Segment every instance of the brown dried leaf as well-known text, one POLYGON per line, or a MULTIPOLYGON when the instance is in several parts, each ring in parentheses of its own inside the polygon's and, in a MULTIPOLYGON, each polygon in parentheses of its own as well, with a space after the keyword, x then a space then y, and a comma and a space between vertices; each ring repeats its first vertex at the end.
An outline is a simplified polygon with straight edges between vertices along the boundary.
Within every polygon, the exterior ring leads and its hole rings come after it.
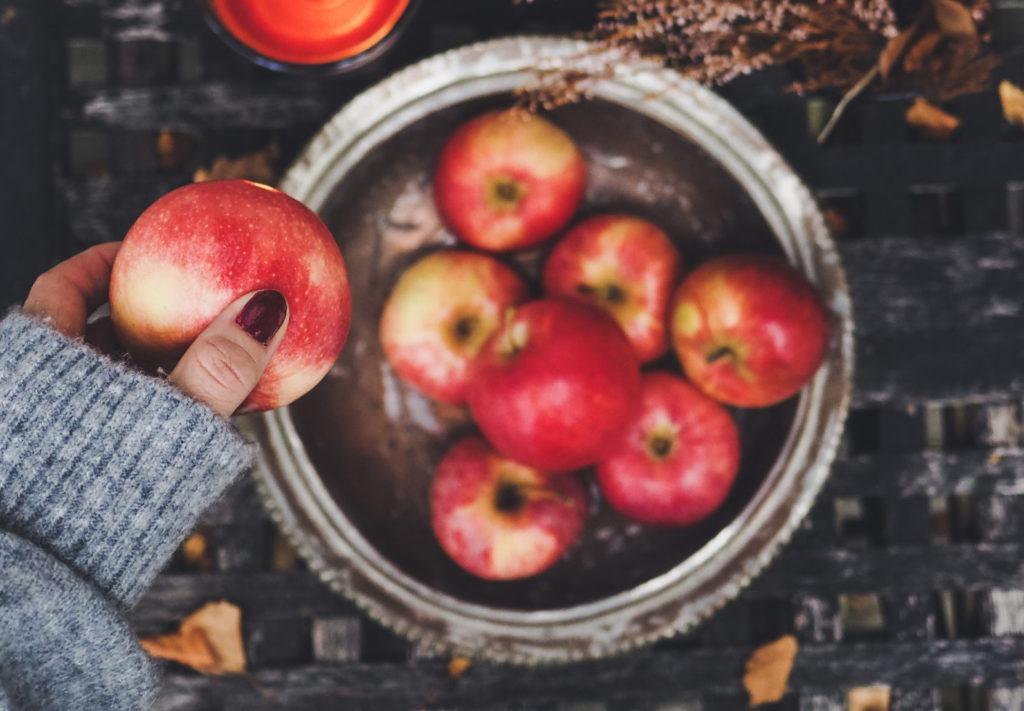
POLYGON ((861 687, 850 689, 847 695, 847 705, 848 711, 889 711, 891 700, 891 692, 890 687, 881 685, 866 687, 861 687))
POLYGON ((950 37, 966 37, 974 39, 978 37, 977 27, 969 9, 957 0, 932 0, 935 20, 938 27, 943 36, 950 37))
POLYGON ((918 97, 907 111, 905 117, 908 124, 930 138, 941 140, 947 139, 956 131, 960 124, 960 119, 948 113, 942 109, 922 98, 918 97))
POLYGON ((208 541, 205 535, 201 531, 196 531, 189 536, 182 544, 181 549, 182 558, 186 565, 194 569, 203 570, 210 570, 212 567, 212 560, 210 554, 208 541))
POLYGON ((798 650, 798 644, 795 636, 787 635, 775 641, 760 647, 751 654, 746 663, 743 684, 749 695, 751 707, 779 701, 784 696, 794 660, 798 650))
POLYGON ((938 32, 931 31, 926 33, 910 47, 903 59, 902 66, 903 70, 909 73, 917 72, 921 70, 926 59, 931 56, 943 38, 938 32))
POLYGON ((462 677, 469 669, 472 665, 472 661, 470 658, 459 655, 451 658, 448 665, 448 673, 451 678, 458 679, 462 677))
POLYGON ((1007 80, 1002 80, 999 85, 999 93, 1004 116, 1008 122, 1024 129, 1024 90, 1007 80))
POLYGON ((208 603, 185 619, 176 633, 141 639, 141 646, 152 656, 181 663, 203 673, 215 675, 244 672, 246 667, 246 661, 241 632, 241 610, 231 603, 221 601, 208 603))
POLYGON ((902 57, 910 41, 917 32, 917 27, 913 26, 904 30, 889 40, 879 57, 879 71, 884 80, 888 78, 893 68, 898 65, 899 61, 902 57))
POLYGON ((274 185, 277 180, 276 164, 280 154, 280 150, 277 144, 271 144, 265 148, 235 159, 230 159, 223 156, 218 157, 209 169, 200 169, 196 171, 193 178, 194 182, 204 182, 213 180, 236 179, 243 179, 270 185, 274 185))

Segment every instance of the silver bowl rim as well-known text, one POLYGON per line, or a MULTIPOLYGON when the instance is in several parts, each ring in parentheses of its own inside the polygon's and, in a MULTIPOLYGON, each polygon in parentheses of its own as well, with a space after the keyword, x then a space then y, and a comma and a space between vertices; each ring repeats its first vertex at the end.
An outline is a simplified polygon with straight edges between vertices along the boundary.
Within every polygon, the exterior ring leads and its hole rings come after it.
MULTIPOLYGON (((737 595, 771 561, 804 518, 829 473, 843 430, 851 396, 853 367, 853 320, 848 288, 837 250, 810 192, 775 150, 725 99, 671 71, 641 60, 623 60, 615 74, 593 84, 590 94, 648 116, 696 142, 736 178, 762 212, 787 255, 824 293, 836 320, 831 357, 802 392, 789 436, 767 479, 741 513, 702 548, 670 570, 630 590, 597 601, 561 609, 523 612, 466 603, 410 578, 377 553, 333 501, 310 462, 286 408, 258 416, 263 441, 255 468, 257 487, 275 523, 323 583, 353 602, 373 619, 418 643, 427 653, 460 653, 493 661, 520 664, 556 663, 598 658, 621 653, 692 628, 737 595), (332 562, 302 529, 287 496, 301 499, 303 514, 315 520, 318 538, 332 547, 332 562), (826 408, 822 398, 827 381, 838 377, 841 396, 826 408), (780 525, 765 536, 759 526, 779 514, 782 506, 789 507, 780 525), (713 591, 679 604, 707 580, 717 581, 713 591), (268 445, 285 464, 279 479, 265 449, 268 445), (820 281, 825 267, 832 272, 832 284, 820 281)), ((513 90, 530 81, 537 66, 577 61, 593 48, 585 42, 562 38, 521 36, 473 44, 430 57, 395 74, 358 95, 329 120, 287 172, 280 188, 319 211, 342 175, 384 139, 435 110, 470 99, 513 90)))

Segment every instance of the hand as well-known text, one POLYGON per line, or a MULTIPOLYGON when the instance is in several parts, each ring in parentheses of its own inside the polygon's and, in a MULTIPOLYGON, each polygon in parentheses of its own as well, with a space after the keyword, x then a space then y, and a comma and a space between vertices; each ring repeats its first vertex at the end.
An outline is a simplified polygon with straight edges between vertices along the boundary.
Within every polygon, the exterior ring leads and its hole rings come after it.
MULTIPOLYGON (((169 382, 224 417, 230 416, 241 404, 258 382, 287 330, 288 310, 284 297, 273 291, 261 291, 243 296, 228 306, 187 350, 168 378, 169 382)), ((81 339, 94 330, 87 323, 90 315, 106 302, 114 259, 120 246, 118 241, 93 247, 54 267, 36 280, 23 307, 25 313, 38 317, 69 338, 81 339)))

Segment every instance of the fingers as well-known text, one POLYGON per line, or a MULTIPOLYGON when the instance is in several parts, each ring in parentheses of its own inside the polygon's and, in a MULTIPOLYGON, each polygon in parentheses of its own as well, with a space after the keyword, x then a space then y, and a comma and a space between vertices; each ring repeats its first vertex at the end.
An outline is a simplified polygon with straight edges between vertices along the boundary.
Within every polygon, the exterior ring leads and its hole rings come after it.
POLYGON ((257 384, 271 358, 281 341, 287 328, 288 310, 284 297, 276 291, 260 291, 245 296, 235 301, 211 324, 187 350, 167 380, 226 418, 234 413, 257 384))
POLYGON ((59 264, 39 277, 34 284, 23 307, 24 312, 47 320, 59 331, 72 338, 80 338, 85 333, 87 315, 106 302, 113 263, 121 242, 111 242, 92 247, 59 264))

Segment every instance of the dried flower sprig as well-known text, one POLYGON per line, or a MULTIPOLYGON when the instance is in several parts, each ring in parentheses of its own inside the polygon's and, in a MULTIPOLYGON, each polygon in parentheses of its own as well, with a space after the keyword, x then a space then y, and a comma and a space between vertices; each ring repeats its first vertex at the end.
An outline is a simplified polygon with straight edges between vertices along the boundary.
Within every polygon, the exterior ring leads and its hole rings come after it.
POLYGON ((540 70, 537 83, 525 93, 529 104, 549 108, 583 98, 594 80, 614 75, 627 59, 644 58, 674 68, 684 76, 709 85, 721 84, 772 65, 790 65, 797 74, 789 88, 800 93, 836 89, 847 92, 819 140, 824 140, 850 100, 873 84, 912 89, 940 102, 985 87, 998 61, 983 50, 989 39, 989 0, 923 0, 902 24, 890 0, 602 0, 597 21, 588 38, 594 42, 587 54, 540 70))

